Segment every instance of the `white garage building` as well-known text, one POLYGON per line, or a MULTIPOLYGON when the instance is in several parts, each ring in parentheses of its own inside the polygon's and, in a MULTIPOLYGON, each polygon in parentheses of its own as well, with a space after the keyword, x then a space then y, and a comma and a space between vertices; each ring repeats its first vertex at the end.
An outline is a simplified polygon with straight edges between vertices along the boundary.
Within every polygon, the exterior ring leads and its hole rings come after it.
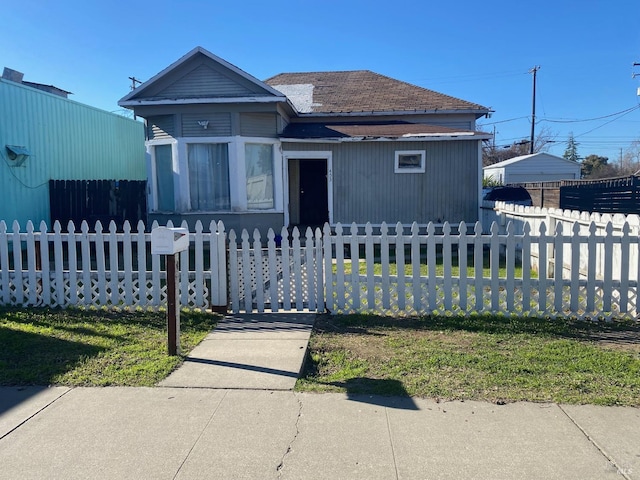
POLYGON ((491 178, 495 181, 505 184, 567 180, 580 179, 581 173, 581 167, 579 163, 560 157, 542 152, 516 157, 484 167, 483 170, 484 178, 491 178))

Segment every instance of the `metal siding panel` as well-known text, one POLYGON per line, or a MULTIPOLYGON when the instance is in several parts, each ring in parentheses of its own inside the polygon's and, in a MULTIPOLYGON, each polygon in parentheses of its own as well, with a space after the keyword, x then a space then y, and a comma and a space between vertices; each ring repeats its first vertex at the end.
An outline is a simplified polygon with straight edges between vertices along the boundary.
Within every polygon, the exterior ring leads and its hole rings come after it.
POLYGON ((160 116, 150 117, 147 122, 147 135, 149 139, 154 139, 171 138, 176 136, 175 134, 174 115, 162 115, 160 116))
POLYGON ((283 149, 291 151, 333 151, 333 163, 334 222, 351 223, 411 222, 426 223, 430 221, 458 223, 462 220, 474 223, 478 218, 478 150, 476 141, 448 141, 444 142, 367 142, 332 144, 283 144, 283 149), (424 174, 394 174, 395 150, 426 150, 426 168, 424 174))
POLYGON ((225 97, 251 96, 255 95, 255 93, 226 76, 205 65, 201 65, 173 83, 154 96, 161 98, 175 99, 180 98, 225 97))
POLYGON ((142 123, 31 88, 0 80, 0 169, 5 170, 0 175, 0 188, 6 201, 0 206, 0 219, 11 222, 16 218, 23 226, 30 218, 36 225, 42 220, 49 221, 49 206, 48 181, 52 179, 119 179, 146 180, 144 128, 142 123), (6 144, 26 146, 32 154, 22 167, 10 167, 5 148, 6 144))
POLYGON ((270 113, 240 113, 240 127, 241 135, 245 136, 266 137, 277 137, 277 119, 276 114, 270 113))
POLYGON ((207 113, 203 114, 193 113, 186 113, 182 115, 182 137, 215 136, 227 136, 231 135, 231 117, 230 113, 207 113), (206 129, 197 122, 206 121, 208 122, 206 129))

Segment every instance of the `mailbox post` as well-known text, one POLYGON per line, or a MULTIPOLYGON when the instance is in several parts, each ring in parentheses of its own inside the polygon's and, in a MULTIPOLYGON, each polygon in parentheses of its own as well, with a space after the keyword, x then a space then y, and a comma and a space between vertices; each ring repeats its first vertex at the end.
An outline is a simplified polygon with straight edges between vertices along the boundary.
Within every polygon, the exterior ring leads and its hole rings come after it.
POLYGON ((179 252, 187 250, 189 246, 189 233, 187 229, 181 228, 157 227, 151 231, 151 253, 165 256, 166 264, 167 286, 167 320, 168 342, 168 355, 178 355, 180 347, 180 303, 178 294, 179 252))

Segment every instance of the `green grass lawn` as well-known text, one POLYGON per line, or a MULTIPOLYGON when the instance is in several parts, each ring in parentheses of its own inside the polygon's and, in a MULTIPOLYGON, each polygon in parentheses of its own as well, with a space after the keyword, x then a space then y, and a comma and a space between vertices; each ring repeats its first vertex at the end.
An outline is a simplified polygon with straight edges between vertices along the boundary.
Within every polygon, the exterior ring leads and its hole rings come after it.
MULTIPOLYGON (((490 264, 490 253, 486 250, 483 254, 483 277, 491 277, 490 264)), ((475 278, 474 257, 470 254, 467 260, 467 278, 475 278)), ((453 256, 451 264, 451 275, 454 277, 460 277, 460 269, 457 256, 453 256)), ((404 273, 406 277, 412 276, 413 269, 410 256, 408 253, 405 258, 404 273)), ((441 256, 437 256, 435 271, 437 276, 441 277, 444 276, 444 265, 441 256)), ((507 272, 505 258, 501 257, 499 261, 499 278, 506 278, 507 272)), ((375 275, 382 275, 382 264, 377 256, 372 268, 375 275)), ((397 265, 394 257, 389 260, 389 274, 394 276, 397 275, 397 265)), ((361 275, 367 275, 367 266, 366 261, 361 258, 358 263, 358 270, 361 275)), ((425 260, 421 258, 420 269, 420 275, 424 277, 428 276, 428 266, 425 260)), ((521 263, 516 263, 514 270, 514 278, 522 278, 522 267, 521 263)), ((351 274, 352 270, 352 265, 351 260, 346 260, 344 266, 344 271, 346 275, 351 274)), ((531 278, 537 278, 537 272, 531 270, 531 278)), ((337 267, 334 262, 333 268, 333 272, 336 273, 337 267)))
MULTIPOLYGON (((47 385, 92 386, 122 385, 131 386, 151 386, 164 378, 183 361, 184 356, 171 357, 167 355, 166 317, 164 312, 114 312, 72 309, 62 310, 25 308, 21 309, 0 309, 0 385, 47 385)), ((181 315, 181 343, 183 356, 197 345, 216 324, 220 317, 204 313, 183 311, 181 315)))
POLYGON ((443 399, 470 399, 500 402, 526 401, 610 405, 640 405, 640 324, 624 322, 602 323, 483 315, 468 317, 431 317, 408 319, 396 319, 366 315, 324 316, 317 323, 311 339, 309 358, 304 376, 297 384, 297 389, 302 391, 359 393, 420 396, 443 399))

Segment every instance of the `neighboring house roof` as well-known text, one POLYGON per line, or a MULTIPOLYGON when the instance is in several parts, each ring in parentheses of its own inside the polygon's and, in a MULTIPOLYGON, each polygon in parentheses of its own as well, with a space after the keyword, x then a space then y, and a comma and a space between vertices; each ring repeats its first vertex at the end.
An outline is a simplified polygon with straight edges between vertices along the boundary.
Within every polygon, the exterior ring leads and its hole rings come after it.
POLYGON ((298 139, 318 138, 404 138, 427 137, 468 137, 476 139, 481 138, 489 138, 488 134, 481 132, 468 131, 433 125, 418 124, 403 122, 393 122, 376 124, 371 123, 363 124, 349 124, 345 123, 335 124, 311 123, 293 123, 288 125, 280 136, 284 138, 298 139))
POLYGON ((389 112, 473 112, 480 116, 489 112, 489 108, 401 81, 367 70, 300 73, 282 73, 265 80, 265 83, 282 92, 289 98, 299 112, 305 114, 331 114, 389 112))
POLYGON ((485 169, 501 168, 517 163, 531 159, 534 159, 539 157, 548 159, 559 160, 575 166, 576 165, 580 165, 575 162, 570 160, 544 152, 539 152, 537 153, 519 156, 483 167, 485 169))

